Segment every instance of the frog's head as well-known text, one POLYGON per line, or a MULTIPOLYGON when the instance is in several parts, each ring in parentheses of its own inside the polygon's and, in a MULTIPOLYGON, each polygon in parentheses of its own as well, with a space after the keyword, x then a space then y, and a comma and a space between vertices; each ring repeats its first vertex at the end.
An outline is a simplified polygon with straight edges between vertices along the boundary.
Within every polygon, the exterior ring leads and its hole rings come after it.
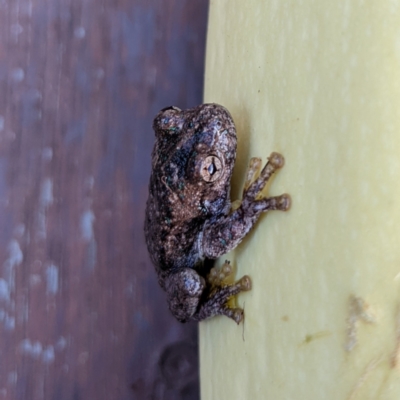
POLYGON ((235 125, 229 112, 222 106, 215 104, 204 104, 201 109, 198 116, 194 118, 194 123, 199 125, 194 134, 197 139, 188 163, 187 174, 190 181, 195 182, 196 187, 200 189, 201 197, 199 197, 199 202, 206 212, 210 214, 215 214, 222 211, 229 199, 230 185, 230 181, 235 161, 237 142, 235 125))
POLYGON ((153 124, 157 139, 154 153, 156 164, 152 167, 158 171, 171 192, 179 198, 182 205, 179 210, 183 219, 199 216, 207 217, 224 211, 229 201, 230 181, 235 161, 237 142, 235 125, 230 114, 223 106, 216 104, 204 104, 195 108, 183 111, 176 107, 168 107, 160 111, 156 117, 153 124))

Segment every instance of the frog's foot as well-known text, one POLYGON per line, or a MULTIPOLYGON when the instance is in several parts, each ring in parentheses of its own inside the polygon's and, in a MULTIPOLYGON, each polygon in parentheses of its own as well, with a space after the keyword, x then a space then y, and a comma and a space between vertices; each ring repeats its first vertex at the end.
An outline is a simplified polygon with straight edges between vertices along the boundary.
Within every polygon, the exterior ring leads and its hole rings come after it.
POLYGON ((232 275, 233 270, 229 260, 226 260, 224 264, 220 267, 213 267, 210 271, 207 277, 207 283, 208 283, 213 287, 217 287, 223 285, 227 279, 231 277, 232 275))
POLYGON ((232 268, 229 262, 227 260, 221 268, 212 268, 207 278, 208 293, 203 303, 200 307, 194 318, 198 320, 202 320, 217 315, 225 315, 233 320, 238 324, 244 319, 244 313, 241 308, 231 307, 229 304, 232 297, 243 291, 249 291, 251 288, 251 281, 248 275, 244 276, 236 282, 232 284, 227 284, 226 280, 232 276, 232 268))
POLYGON ((243 198, 251 199, 255 199, 257 195, 261 192, 271 177, 276 171, 284 166, 284 157, 278 153, 274 152, 268 157, 268 161, 261 171, 261 158, 251 158, 246 177, 243 193, 243 198))
POLYGON ((284 159, 281 154, 274 152, 268 157, 268 161, 261 171, 261 158, 252 158, 249 165, 244 186, 243 195, 243 199, 241 203, 242 208, 246 209, 249 211, 253 209, 255 213, 271 210, 277 210, 286 211, 290 208, 291 202, 291 197, 287 194, 274 197, 266 197, 261 194, 262 191, 273 174, 278 170, 284 166, 284 159))

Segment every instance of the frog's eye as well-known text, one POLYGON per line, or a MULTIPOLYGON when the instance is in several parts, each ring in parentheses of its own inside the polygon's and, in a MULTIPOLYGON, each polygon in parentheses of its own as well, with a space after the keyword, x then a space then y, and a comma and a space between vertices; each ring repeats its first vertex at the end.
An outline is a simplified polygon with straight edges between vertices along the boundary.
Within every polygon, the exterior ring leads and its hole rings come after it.
POLYGON ((217 120, 215 124, 216 127, 219 131, 222 127, 222 122, 219 120, 217 120))
POLYGON ((153 127, 157 135, 158 134, 170 134, 174 135, 180 132, 183 124, 183 121, 180 115, 181 111, 178 107, 171 106, 163 109, 159 112, 155 119, 153 123, 153 127))
POLYGON ((217 157, 213 155, 212 156, 208 156, 205 158, 201 164, 200 173, 204 181, 209 182, 213 182, 220 178, 222 174, 223 170, 223 166, 221 160, 217 157))
POLYGON ((181 109, 175 106, 170 106, 166 107, 161 110, 160 111, 160 112, 164 112, 169 110, 173 110, 179 112, 181 111, 181 109))

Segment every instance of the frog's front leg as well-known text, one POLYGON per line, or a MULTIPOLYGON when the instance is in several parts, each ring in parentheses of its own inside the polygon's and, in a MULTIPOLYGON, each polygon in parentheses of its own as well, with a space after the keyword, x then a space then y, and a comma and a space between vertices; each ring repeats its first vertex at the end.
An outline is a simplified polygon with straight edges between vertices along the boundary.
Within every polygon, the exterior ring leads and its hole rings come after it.
POLYGON ((201 241, 199 245, 201 253, 208 258, 215 259, 235 248, 250 230, 258 219, 262 212, 273 210, 287 211, 290 207, 291 200, 288 194, 272 197, 265 197, 260 194, 274 172, 283 167, 284 163, 284 157, 277 153, 272 153, 268 159, 268 161, 264 168, 260 172, 261 160, 257 158, 251 159, 250 165, 246 177, 243 194, 243 198, 239 207, 226 216, 220 216, 214 219, 210 219, 205 225, 201 241))
POLYGON ((227 260, 224 264, 220 269, 216 267, 212 268, 206 280, 207 283, 197 312, 193 315, 193 319, 200 321, 217 315, 224 315, 232 319, 238 324, 243 320, 244 314, 243 308, 231 307, 229 304, 230 299, 242 291, 247 291, 251 289, 251 281, 248 276, 244 276, 238 281, 232 284, 226 283, 226 279, 232 275, 232 268, 227 260))

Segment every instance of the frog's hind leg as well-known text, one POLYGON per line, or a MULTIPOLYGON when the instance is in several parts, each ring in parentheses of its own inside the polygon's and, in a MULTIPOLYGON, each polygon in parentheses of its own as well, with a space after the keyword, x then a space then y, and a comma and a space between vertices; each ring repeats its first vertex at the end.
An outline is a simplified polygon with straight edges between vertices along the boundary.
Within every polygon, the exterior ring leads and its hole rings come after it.
POLYGON ((233 307, 230 304, 232 297, 243 291, 247 291, 251 289, 251 279, 247 276, 243 276, 241 279, 234 283, 226 283, 226 280, 230 278, 232 274, 232 268, 228 260, 221 268, 212 268, 207 278, 208 291, 202 305, 194 317, 195 319, 202 320, 217 315, 224 315, 234 320, 238 324, 244 319, 244 312, 241 308, 233 307))

